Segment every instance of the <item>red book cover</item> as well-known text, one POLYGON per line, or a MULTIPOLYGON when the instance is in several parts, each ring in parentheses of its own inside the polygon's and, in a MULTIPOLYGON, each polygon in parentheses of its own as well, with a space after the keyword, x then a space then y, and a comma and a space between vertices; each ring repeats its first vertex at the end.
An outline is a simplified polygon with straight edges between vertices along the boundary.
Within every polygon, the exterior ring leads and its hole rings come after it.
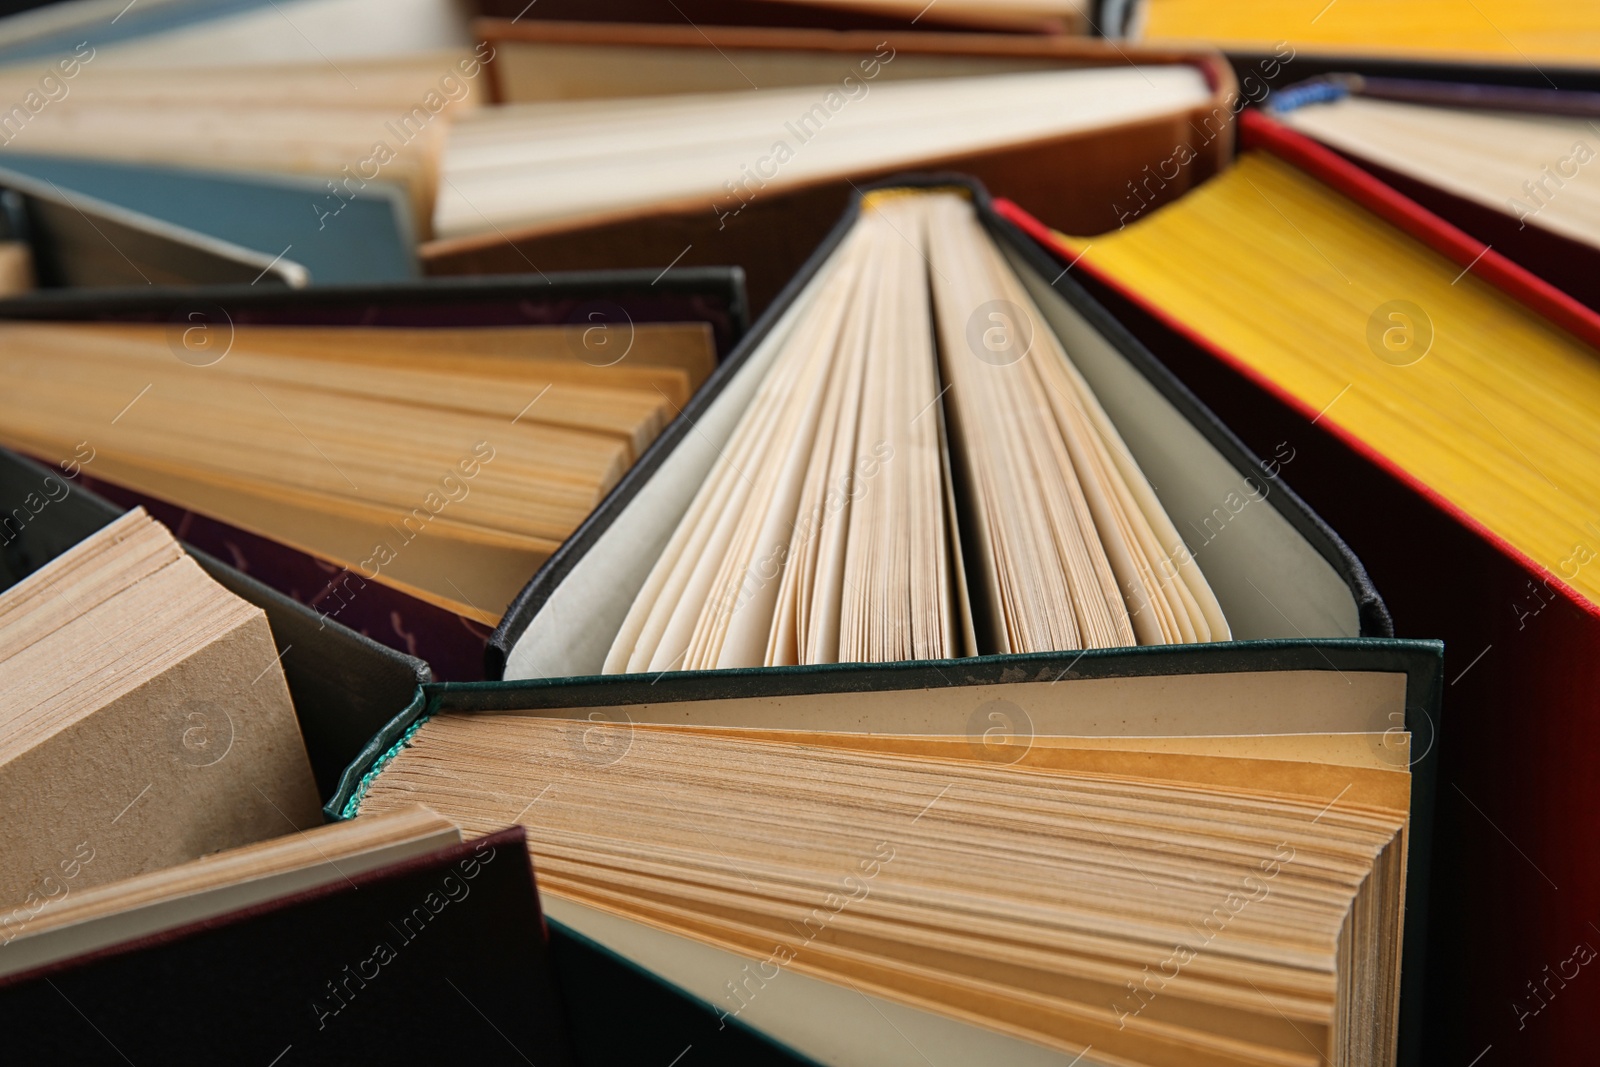
MULTIPOLYGON (((1194 330, 1068 252, 1051 231, 1014 204, 996 200, 996 210, 1058 256, 1068 270, 1256 451, 1269 455, 1284 441, 1294 449, 1294 487, 1363 560, 1393 613, 1397 636, 1443 638, 1447 646, 1444 725, 1437 738, 1416 738, 1416 746, 1438 745, 1440 786, 1436 815, 1424 1034, 1402 1038, 1405 1046, 1419 1040, 1427 1062, 1470 1064, 1488 1051, 1518 1063, 1578 1063, 1592 1060, 1592 1020, 1600 1011, 1600 982, 1585 982, 1580 972, 1600 947, 1600 853, 1589 845, 1600 835, 1600 781, 1589 761, 1600 748, 1600 608, 1384 456, 1381 446, 1342 429, 1194 330)), ((1241 148, 1272 153, 1344 195, 1592 346, 1600 346, 1600 315, 1439 218, 1332 151, 1252 111, 1241 116, 1241 148)), ((1598 519, 1590 552, 1600 552, 1598 519)))

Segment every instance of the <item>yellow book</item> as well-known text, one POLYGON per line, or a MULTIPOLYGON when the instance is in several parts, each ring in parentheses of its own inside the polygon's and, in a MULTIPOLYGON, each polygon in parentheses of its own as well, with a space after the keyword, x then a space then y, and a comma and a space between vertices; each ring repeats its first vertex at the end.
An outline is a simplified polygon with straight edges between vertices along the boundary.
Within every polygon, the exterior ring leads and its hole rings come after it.
POLYGON ((1215 0, 1148 0, 1141 15, 1147 41, 1206 40, 1240 51, 1267 51, 1286 41, 1299 51, 1372 55, 1411 55, 1433 59, 1456 58, 1519 64, 1593 65, 1600 52, 1600 6, 1581 0, 1529 3, 1516 0, 1409 0, 1401 5, 1388 0, 1262 0, 1245 4, 1215 0))
POLYGON ((1299 170, 1263 153, 1244 153, 1233 169, 1121 230, 1089 239, 1065 238, 1084 264, 1148 300, 1334 425, 1368 445, 1593 602, 1600 601, 1600 568, 1582 566, 1600 496, 1600 359, 1591 348, 1501 291, 1299 170))

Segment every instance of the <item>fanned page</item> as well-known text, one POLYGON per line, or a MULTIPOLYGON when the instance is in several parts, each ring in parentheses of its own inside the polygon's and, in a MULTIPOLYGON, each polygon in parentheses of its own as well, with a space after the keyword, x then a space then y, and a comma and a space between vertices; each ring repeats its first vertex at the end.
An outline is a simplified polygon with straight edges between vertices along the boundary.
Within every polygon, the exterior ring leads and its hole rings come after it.
MULTIPOLYGON (((1229 632, 1213 593, 1189 558, 1175 529, 1117 431, 1012 272, 968 208, 952 198, 934 201, 935 263, 952 265, 931 275, 940 310, 940 345, 954 417, 973 426, 957 454, 966 459, 970 492, 989 494, 971 505, 976 513, 992 516, 992 537, 1015 537, 1026 551, 1047 554, 1040 567, 1010 573, 990 592, 1011 608, 1009 628, 1067 624, 1066 620, 1031 616, 1026 585, 1061 572, 1072 582, 1069 594, 1058 589, 1047 605, 1073 604, 1073 626, 1089 637, 1077 645, 1057 646, 1021 637, 1024 649, 1178 643, 1227 639, 1229 632), (992 448, 978 444, 986 433, 1006 443, 992 448), (1051 477, 1055 471, 1076 471, 1076 479, 1051 477)), ((996 563, 1015 564, 1016 558, 997 554, 996 563)))
POLYGON ((941 659, 987 652, 1030 652, 1221 640, 1230 635, 1215 598, 1118 433, 962 195, 948 191, 890 190, 874 194, 819 276, 801 326, 778 351, 750 404, 629 609, 604 665, 607 673, 941 659))
MULTIPOLYGON (((1033 738, 1016 763, 998 763, 969 738, 608 723, 522 714, 444 714, 428 721, 377 779, 362 805, 363 818, 422 801, 458 823, 469 838, 523 819, 549 914, 594 931, 590 908, 631 925, 608 945, 628 956, 648 933, 674 934, 683 956, 698 942, 730 953, 729 962, 688 988, 727 1015, 783 1030, 805 1050, 843 1021, 809 1003, 786 970, 941 1017, 898 1035, 923 1049, 973 1027, 1058 1053, 1057 1061, 1169 1067, 1362 1067, 1394 1061, 1410 773, 1380 734, 1255 738, 1033 738), (594 760, 596 736, 616 759, 594 760)), ((864 1041, 839 1062, 876 1063, 864 1041)), ((1015 1063, 990 1053, 958 1062, 1015 1063)))

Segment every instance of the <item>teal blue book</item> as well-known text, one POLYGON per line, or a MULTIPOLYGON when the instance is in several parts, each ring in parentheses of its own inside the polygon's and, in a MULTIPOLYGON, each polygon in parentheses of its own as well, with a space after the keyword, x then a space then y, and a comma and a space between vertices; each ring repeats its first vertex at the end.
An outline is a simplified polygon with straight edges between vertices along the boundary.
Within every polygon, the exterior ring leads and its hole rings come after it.
POLYGON ((370 183, 354 195, 341 188, 335 196, 328 181, 290 176, 257 175, 7 152, 4 161, 7 168, 72 196, 84 197, 119 207, 248 250, 268 260, 290 261, 304 267, 312 284, 355 284, 406 281, 419 276, 408 209, 402 191, 381 181, 370 183))
POLYGON ((162 286, 228 285, 303 288, 309 283, 309 271, 284 255, 263 254, 226 240, 30 175, 0 166, 0 238, 10 246, 13 262, 7 290, 97 290, 162 286))

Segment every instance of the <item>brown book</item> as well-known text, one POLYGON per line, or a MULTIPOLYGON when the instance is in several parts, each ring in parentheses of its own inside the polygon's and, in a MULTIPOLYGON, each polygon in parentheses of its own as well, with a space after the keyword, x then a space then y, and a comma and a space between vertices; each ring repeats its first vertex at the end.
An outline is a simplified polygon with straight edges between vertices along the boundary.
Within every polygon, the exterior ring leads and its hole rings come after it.
POLYGON ((944 0, 931 4, 923 0, 543 0, 535 5, 519 0, 477 0, 480 14, 506 19, 681 24, 686 20, 697 26, 751 26, 843 30, 905 30, 908 25, 920 30, 956 30, 1019 33, 1118 33, 1121 27, 1106 25, 1105 5, 1079 0, 944 0))
POLYGON ((523 271, 530 260, 545 269, 738 263, 748 271, 753 308, 764 308, 827 231, 859 184, 903 170, 958 170, 976 177, 1064 229, 1092 233, 1114 227, 1131 182, 1164 201, 1211 175, 1231 153, 1237 94, 1227 65, 1213 53, 1127 49, 1075 38, 982 34, 928 34, 482 21, 475 25, 496 58, 488 65, 501 106, 460 117, 445 151, 434 239, 420 249, 426 270, 441 274, 523 271))

